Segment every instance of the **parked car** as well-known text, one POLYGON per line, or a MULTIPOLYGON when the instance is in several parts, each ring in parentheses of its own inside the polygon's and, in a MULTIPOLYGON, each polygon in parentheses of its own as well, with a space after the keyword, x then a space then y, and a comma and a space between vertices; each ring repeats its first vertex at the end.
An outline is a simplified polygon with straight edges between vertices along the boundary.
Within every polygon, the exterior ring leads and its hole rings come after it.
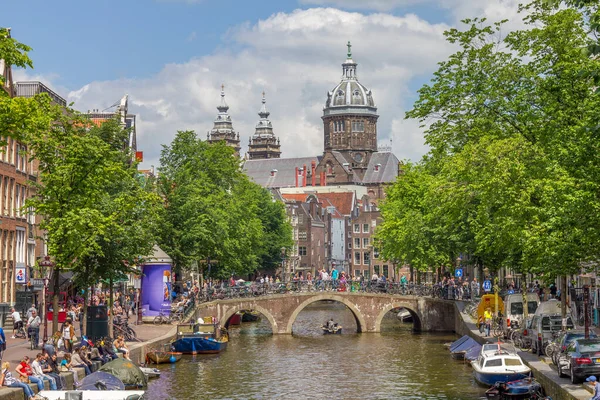
MULTIPOLYGON (((525 324, 523 324, 524 308, 523 303, 523 294, 520 293, 507 295, 504 301, 507 321, 506 327, 522 328, 525 324)), ((527 305, 527 311, 530 319, 533 317, 540 303, 539 297, 537 293, 526 293, 527 305)))
MULTIPOLYGON (((581 329, 575 329, 561 332, 556 341, 559 347, 559 350, 552 354, 552 358, 553 364, 557 365, 559 357, 564 354, 569 344, 573 341, 577 339, 585 339, 585 330, 581 329)), ((589 339, 594 339, 599 338, 594 331, 590 329, 589 334, 589 339)))
POLYGON ((572 383, 576 384, 581 382, 587 377, 600 374, 600 339, 577 339, 571 342, 567 347, 566 351, 559 357, 557 366, 559 378, 569 374, 572 383))

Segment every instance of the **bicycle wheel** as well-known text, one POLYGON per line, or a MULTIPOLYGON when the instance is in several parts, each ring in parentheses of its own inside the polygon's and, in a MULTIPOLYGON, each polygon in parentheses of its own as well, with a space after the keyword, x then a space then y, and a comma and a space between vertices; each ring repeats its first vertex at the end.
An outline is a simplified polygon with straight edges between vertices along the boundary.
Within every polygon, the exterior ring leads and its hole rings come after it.
POLYGON ((30 335, 30 349, 33 350, 37 347, 35 343, 35 339, 34 335, 30 335))
POLYGON ((545 347, 544 351, 545 355, 551 358, 553 358, 553 355, 556 349, 556 347, 555 343, 550 343, 545 347))
POLYGON ((160 315, 159 315, 154 318, 153 323, 156 325, 161 325, 163 322, 162 316, 160 315))

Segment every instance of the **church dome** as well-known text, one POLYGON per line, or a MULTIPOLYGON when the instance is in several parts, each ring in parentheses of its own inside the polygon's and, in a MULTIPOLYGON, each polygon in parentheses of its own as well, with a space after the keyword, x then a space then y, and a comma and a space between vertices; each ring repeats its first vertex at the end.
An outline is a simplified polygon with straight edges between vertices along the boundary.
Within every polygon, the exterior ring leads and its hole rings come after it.
POLYGON ((371 91, 359 82, 356 73, 357 63, 353 61, 351 51, 351 45, 348 41, 348 53, 346 61, 342 64, 343 70, 342 80, 328 93, 327 100, 324 111, 324 115, 347 113, 371 114, 376 115, 377 109, 371 91))

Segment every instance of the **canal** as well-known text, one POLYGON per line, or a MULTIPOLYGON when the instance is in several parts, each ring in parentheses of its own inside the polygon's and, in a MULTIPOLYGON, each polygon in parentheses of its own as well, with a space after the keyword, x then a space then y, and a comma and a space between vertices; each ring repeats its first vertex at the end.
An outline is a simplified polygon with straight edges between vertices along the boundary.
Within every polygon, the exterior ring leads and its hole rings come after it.
POLYGON ((485 389, 479 387, 473 380, 470 367, 451 358, 444 344, 457 338, 454 334, 412 333, 412 323, 401 323, 392 312, 387 314, 380 334, 356 334, 356 325, 352 313, 343 304, 322 302, 309 306, 299 314, 293 328, 294 336, 272 336, 269 321, 264 318, 254 323, 244 323, 230 328, 230 341, 227 350, 217 355, 186 356, 176 364, 160 366, 162 377, 149 383, 148 400, 179 399, 319 399, 323 398, 340 399, 485 399, 485 389), (320 326, 331 317, 344 327, 342 335, 323 335, 320 326))

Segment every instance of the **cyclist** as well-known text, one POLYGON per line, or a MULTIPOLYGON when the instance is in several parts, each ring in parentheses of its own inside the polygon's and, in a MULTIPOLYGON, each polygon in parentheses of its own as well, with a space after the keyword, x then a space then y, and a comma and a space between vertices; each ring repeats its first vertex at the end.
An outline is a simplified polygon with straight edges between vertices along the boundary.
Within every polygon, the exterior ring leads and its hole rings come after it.
POLYGON ((27 323, 27 327, 28 333, 34 344, 34 347, 37 348, 39 341, 39 328, 41 324, 41 320, 36 311, 33 309, 27 323))
POLYGON ((17 331, 23 327, 23 323, 21 319, 20 313, 13 308, 11 308, 11 316, 13 320, 13 333, 12 337, 13 339, 16 337, 15 334, 17 331))

